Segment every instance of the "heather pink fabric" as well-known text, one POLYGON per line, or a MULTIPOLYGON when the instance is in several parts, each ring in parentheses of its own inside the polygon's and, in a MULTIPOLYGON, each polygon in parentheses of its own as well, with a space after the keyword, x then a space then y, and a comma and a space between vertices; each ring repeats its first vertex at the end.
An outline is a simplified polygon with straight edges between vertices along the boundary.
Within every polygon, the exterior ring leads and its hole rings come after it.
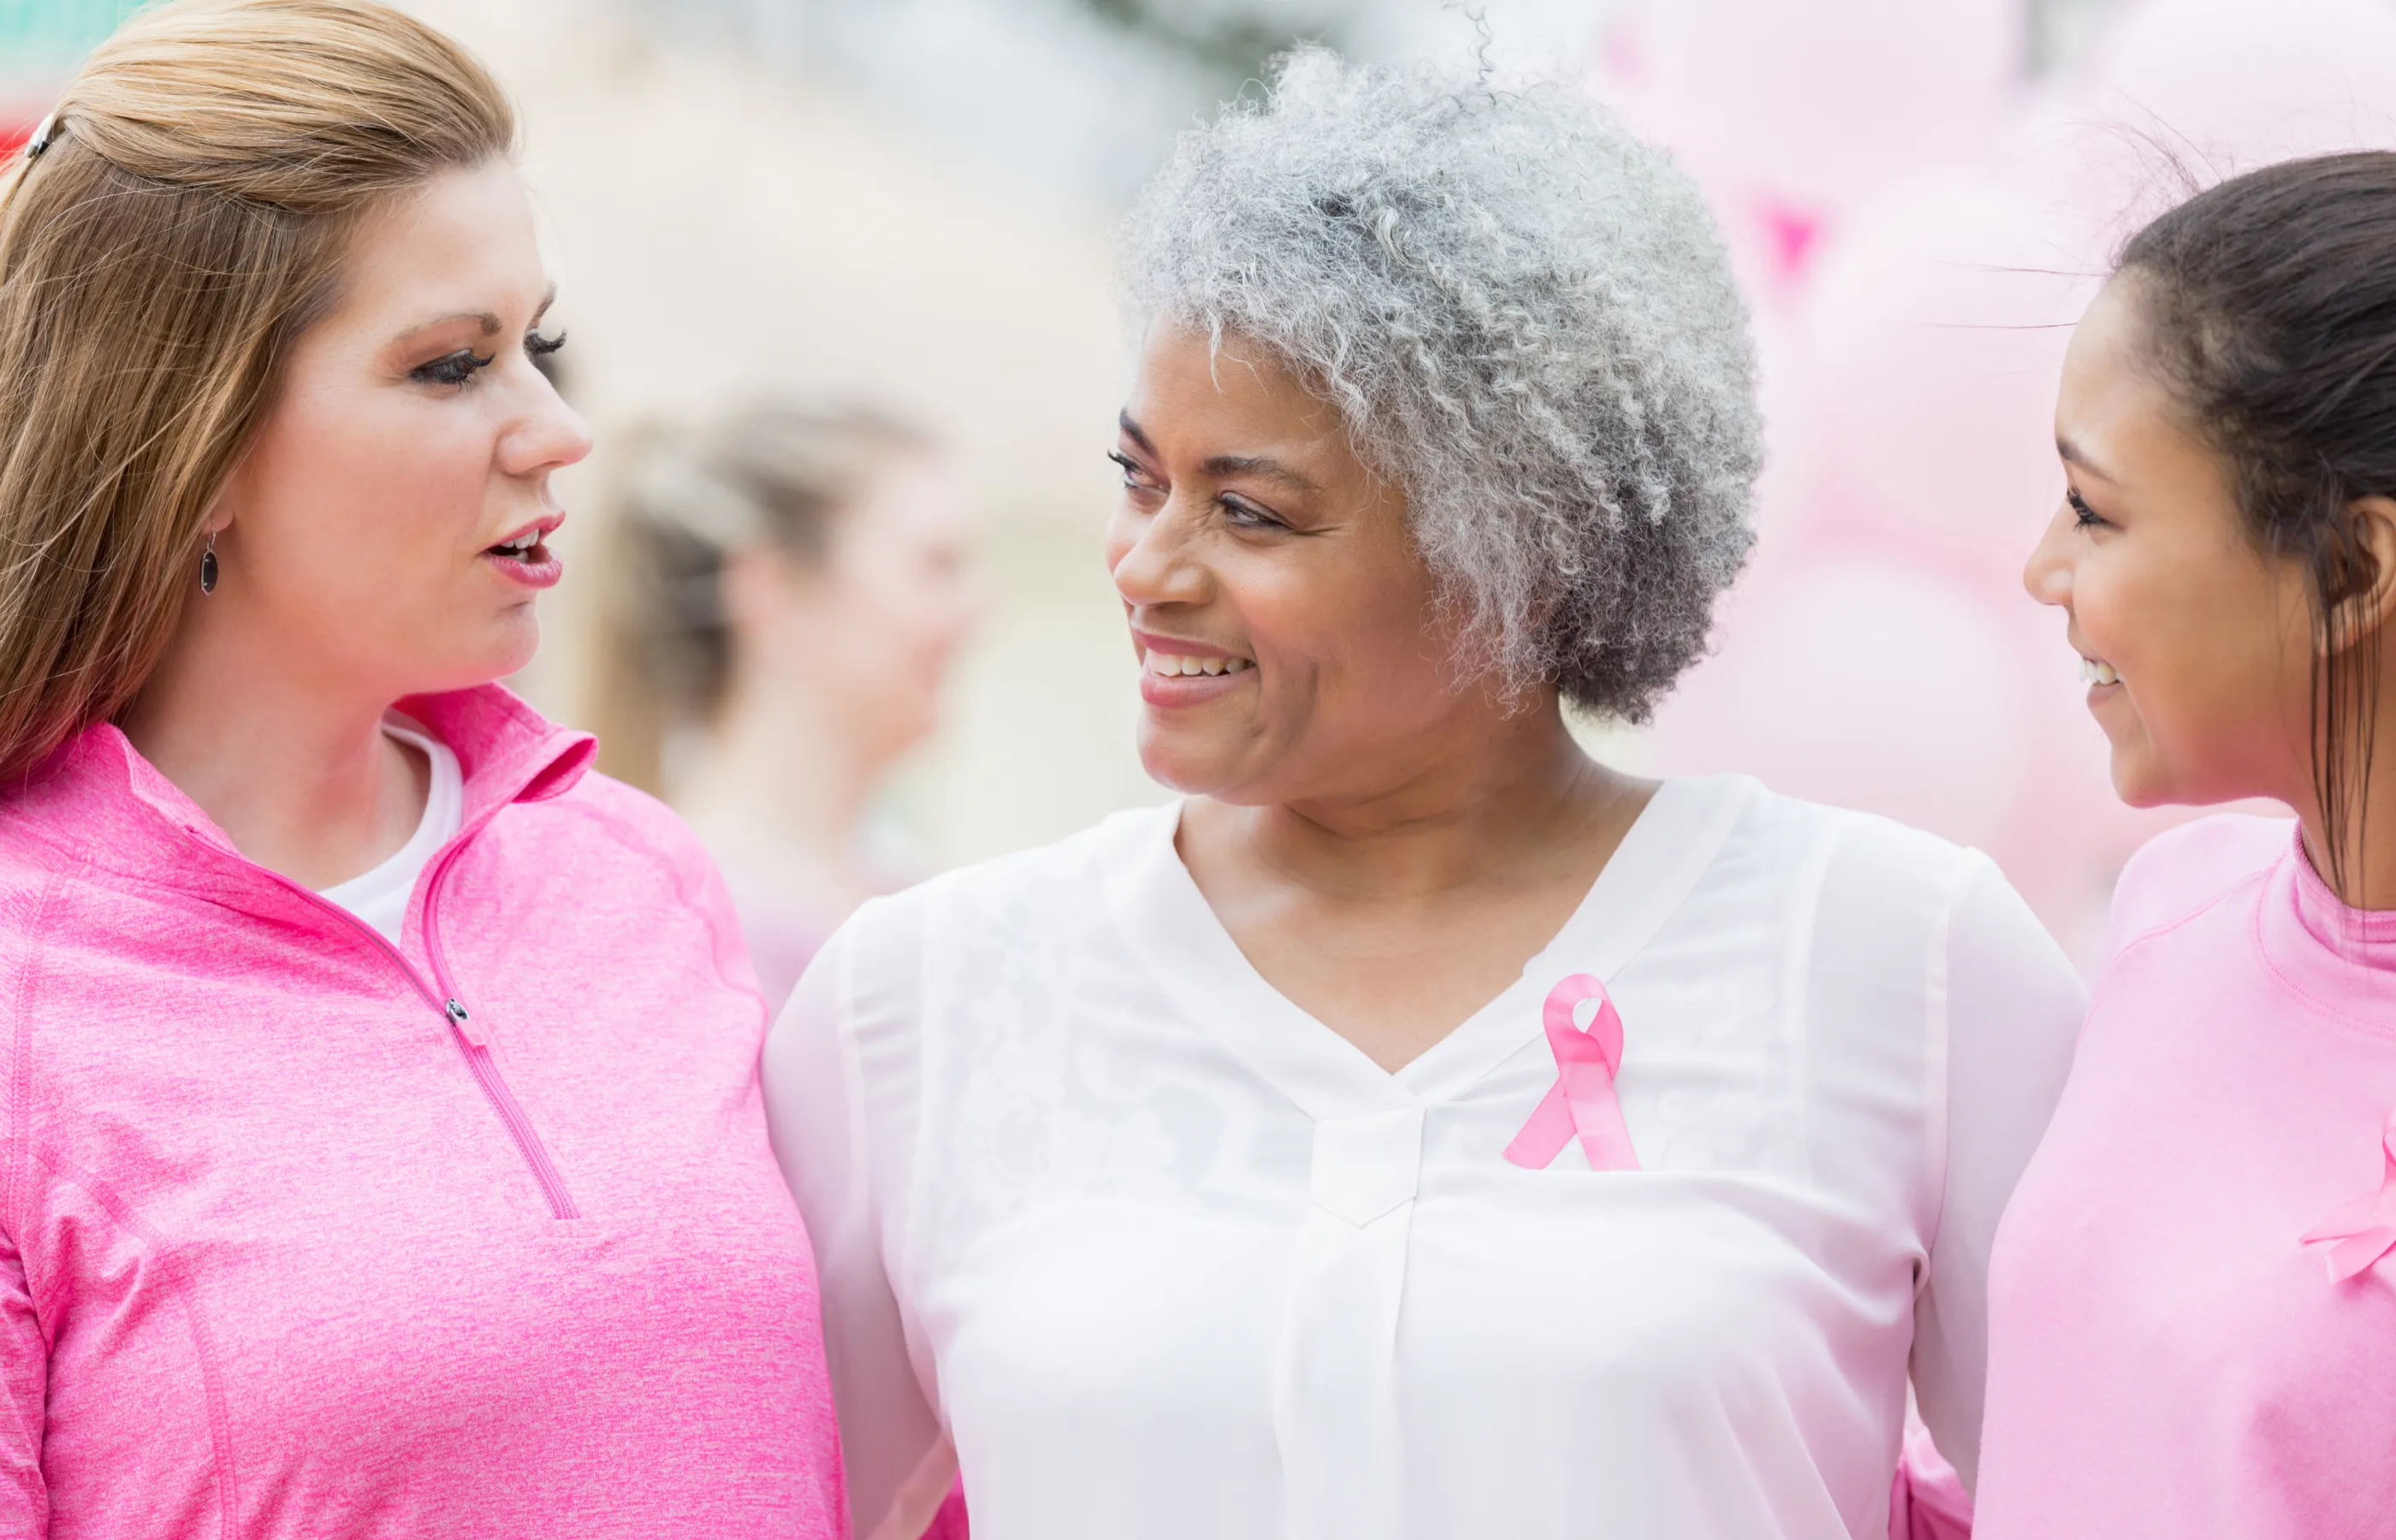
POLYGON ((1975 1532, 1982 1540, 2115 1540, 2129 1534, 2189 1540, 2325 1540, 2396 1534, 2396 1256, 2338 1283, 2306 1232, 2383 1181, 2382 1127, 2396 1101, 2396 914, 2346 910, 2309 869, 2286 821, 2217 816, 2161 837, 2132 863, 2116 896, 2113 942, 2062 1102, 1999 1230, 1991 1269, 1990 1366, 1975 1532))
POLYGON ((464 829, 419 882, 399 956, 361 923, 247 860, 111 725, 88 729, 0 812, 0 1533, 143 1540, 400 1536, 837 1536, 845 1513, 809 1245, 768 1148, 755 1069, 765 1020, 720 882, 694 840, 656 802, 586 771, 593 748, 493 686, 402 703, 459 754, 465 775, 464 829))
POLYGON ((1971 1500, 1951 1464, 1940 1454, 1926 1428, 1910 1419, 1891 1489, 1889 1540, 1969 1540, 1973 1531, 1971 1500))

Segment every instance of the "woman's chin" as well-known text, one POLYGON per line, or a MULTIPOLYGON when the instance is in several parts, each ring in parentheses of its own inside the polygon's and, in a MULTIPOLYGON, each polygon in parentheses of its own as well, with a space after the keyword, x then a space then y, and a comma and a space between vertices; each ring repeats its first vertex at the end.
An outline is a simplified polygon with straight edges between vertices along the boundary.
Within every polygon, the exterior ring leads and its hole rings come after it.
POLYGON ((538 622, 528 618, 522 624, 504 623, 472 647, 460 649, 427 645, 418 650, 411 660, 412 686, 406 693, 416 695, 442 694, 504 681, 530 667, 539 652, 539 634, 538 622))
POLYGON ((2114 745, 2109 767, 2110 778, 2118 799, 2126 806, 2141 809, 2220 800, 2190 795, 2191 789, 2180 783, 2157 763, 2151 750, 2143 743, 2132 746, 2114 745))
POLYGON ((1151 713, 1144 712, 1138 735, 1138 750, 1144 771, 1152 780, 1173 791, 1191 796, 1212 795, 1229 788, 1239 778, 1231 766, 1231 748, 1180 726, 1161 725, 1151 713))
POLYGON ((1140 756, 1143 769, 1151 779, 1167 790, 1184 795, 1205 795, 1212 788, 1213 778, 1192 771, 1173 756, 1151 753, 1143 749, 1140 756))
POLYGON ((492 680, 501 679, 521 671, 531 665, 537 656, 541 639, 540 625, 536 607, 526 604, 517 608, 501 621, 499 632, 491 640, 489 655, 492 680))

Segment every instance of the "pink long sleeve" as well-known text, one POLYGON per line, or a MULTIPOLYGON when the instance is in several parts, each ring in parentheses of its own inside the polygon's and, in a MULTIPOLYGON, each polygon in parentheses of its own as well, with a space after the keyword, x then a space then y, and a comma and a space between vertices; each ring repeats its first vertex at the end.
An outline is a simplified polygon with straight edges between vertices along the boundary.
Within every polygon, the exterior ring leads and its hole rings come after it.
POLYGON ((47 1375, 47 1350, 15 1243, 0 1233, 0 1384, 5 1384, 5 1404, 0 1404, 0 1534, 38 1535, 47 1533, 49 1504, 40 1465, 47 1375))

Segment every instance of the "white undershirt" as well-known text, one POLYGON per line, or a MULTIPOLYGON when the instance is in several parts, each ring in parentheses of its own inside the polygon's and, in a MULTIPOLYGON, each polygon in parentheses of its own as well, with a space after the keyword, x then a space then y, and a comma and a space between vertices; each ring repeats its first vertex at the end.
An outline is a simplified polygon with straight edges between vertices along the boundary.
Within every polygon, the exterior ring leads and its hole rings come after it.
POLYGON ((912 1539, 946 1497, 961 1460, 977 1533, 1061 1540, 1217 1540, 1228 1534, 1361 1540, 1840 1540, 1883 1534, 1910 1376, 1939 1443, 1968 1473, 1977 1448, 1990 1236, 2061 1087, 2083 1001, 2070 966, 1988 859, 1879 820, 1807 805, 1733 777, 1665 783, 1571 919, 1511 988, 1394 1075, 1272 989, 1228 936, 1175 854, 1173 808, 1126 814, 1064 843, 966 870, 865 907, 819 954, 767 1045, 764 1074, 775 1140, 814 1239, 857 1535, 912 1539), (1501 1154, 1559 1077, 1541 1016, 1551 988, 1581 972, 1604 978, 1626 1025, 1618 1098, 1640 1169, 1593 1173, 1577 1144, 1529 1171, 1501 1154))
POLYGON ((383 731, 394 740, 425 755, 431 768, 424 812, 413 835, 398 851, 366 873, 321 891, 323 897, 345 909, 399 945, 410 896, 423 868, 460 830, 462 818, 462 775, 455 753, 411 723, 391 718, 383 723, 383 731))

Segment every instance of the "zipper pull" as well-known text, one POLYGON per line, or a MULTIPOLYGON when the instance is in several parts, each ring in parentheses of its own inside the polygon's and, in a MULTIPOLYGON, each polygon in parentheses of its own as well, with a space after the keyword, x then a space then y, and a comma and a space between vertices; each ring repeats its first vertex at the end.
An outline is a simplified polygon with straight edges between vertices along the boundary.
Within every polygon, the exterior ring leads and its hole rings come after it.
POLYGON ((455 1029, 467 1043, 475 1047, 486 1047, 483 1036, 470 1025, 470 1013, 459 1001, 453 997, 445 1002, 444 1008, 455 1029))

